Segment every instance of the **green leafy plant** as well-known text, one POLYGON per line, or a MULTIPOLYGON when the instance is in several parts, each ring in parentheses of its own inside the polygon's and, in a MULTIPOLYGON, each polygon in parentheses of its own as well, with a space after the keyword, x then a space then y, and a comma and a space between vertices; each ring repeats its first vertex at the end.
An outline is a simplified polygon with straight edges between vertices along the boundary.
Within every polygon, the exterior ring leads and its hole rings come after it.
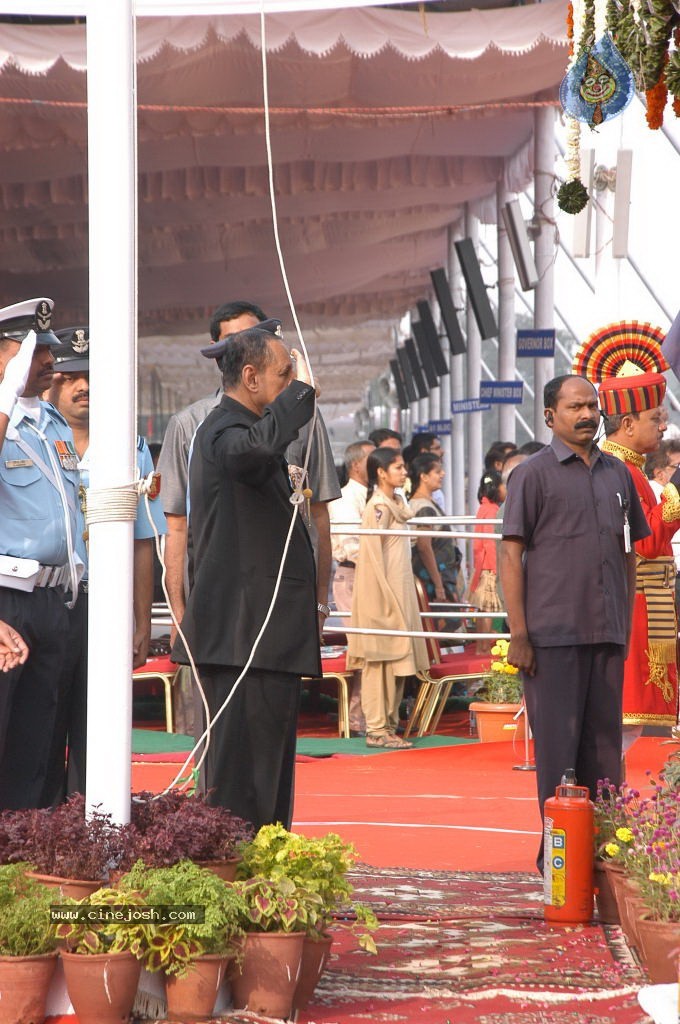
POLYGON ((283 875, 275 879, 270 879, 258 876, 234 884, 245 903, 245 910, 242 919, 243 928, 247 932, 269 932, 273 931, 294 932, 312 932, 318 934, 323 919, 323 903, 319 895, 297 885, 289 878, 283 875))
POLYGON ((50 908, 54 901, 55 891, 26 876, 25 871, 29 865, 21 863, 0 866, 0 956, 33 956, 53 952, 57 945, 54 925, 50 923, 50 908))
POLYGON ((481 687, 474 695, 474 700, 489 703, 505 703, 516 704, 521 702, 523 694, 523 687, 521 677, 517 668, 509 664, 507 658, 509 643, 504 639, 499 639, 491 649, 491 653, 494 658, 488 672, 484 674, 481 687))
POLYGON ((56 926, 56 935, 68 951, 81 955, 91 955, 105 953, 133 952, 137 959, 141 959, 152 936, 152 928, 138 920, 122 921, 115 918, 113 908, 137 908, 141 911, 148 909, 145 899, 139 892, 103 887, 81 900, 67 899, 62 902, 66 912, 80 910, 78 919, 60 921, 56 926))
POLYGON ((289 879, 296 891, 304 890, 319 897, 320 909, 305 929, 309 934, 318 936, 335 921, 351 929, 358 939, 360 946, 370 952, 377 951, 371 933, 379 924, 371 909, 352 899, 354 889, 347 875, 358 860, 354 846, 343 841, 337 834, 329 833, 320 837, 309 837, 287 831, 281 824, 262 826, 254 839, 241 847, 242 860, 239 869, 239 878, 257 876, 274 881, 289 879))
POLYGON ((146 903, 152 906, 194 906, 203 910, 205 915, 202 922, 174 924, 155 924, 140 935, 140 957, 148 970, 178 975, 185 973, 190 964, 203 953, 222 953, 226 956, 238 957, 247 908, 244 899, 236 887, 218 878, 213 872, 185 860, 169 867, 151 868, 139 860, 121 880, 121 886, 143 892, 146 903))

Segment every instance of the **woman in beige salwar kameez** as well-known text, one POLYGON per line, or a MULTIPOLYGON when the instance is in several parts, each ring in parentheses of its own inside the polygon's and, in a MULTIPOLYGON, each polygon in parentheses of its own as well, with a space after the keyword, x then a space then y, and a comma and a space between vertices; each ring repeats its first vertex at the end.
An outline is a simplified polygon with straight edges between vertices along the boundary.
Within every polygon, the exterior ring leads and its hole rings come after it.
MULTIPOLYGON (((398 713, 406 677, 429 667, 425 640, 418 638, 364 634, 349 634, 347 668, 362 670, 362 708, 366 721, 366 742, 368 746, 398 749, 413 745, 397 736, 398 713)), ((354 586, 351 625, 369 628, 414 631, 422 629, 412 569, 410 540, 407 536, 361 535, 354 586)), ((403 529, 413 513, 401 495, 394 490, 403 486, 407 473, 401 451, 390 448, 379 448, 369 454, 367 462, 369 497, 362 522, 364 528, 403 529)))

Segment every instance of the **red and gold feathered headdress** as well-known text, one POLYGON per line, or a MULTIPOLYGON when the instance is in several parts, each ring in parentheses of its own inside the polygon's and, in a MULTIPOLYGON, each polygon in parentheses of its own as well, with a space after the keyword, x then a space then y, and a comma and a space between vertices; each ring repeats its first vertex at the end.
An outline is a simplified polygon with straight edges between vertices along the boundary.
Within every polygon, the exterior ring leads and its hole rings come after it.
POLYGON ((661 404, 665 395, 666 383, 662 373, 670 368, 661 350, 664 335, 661 329, 650 324, 633 321, 621 321, 596 331, 580 346, 575 355, 572 368, 574 373, 585 377, 593 383, 600 385, 599 394, 601 409, 607 415, 621 414, 655 408, 661 404))

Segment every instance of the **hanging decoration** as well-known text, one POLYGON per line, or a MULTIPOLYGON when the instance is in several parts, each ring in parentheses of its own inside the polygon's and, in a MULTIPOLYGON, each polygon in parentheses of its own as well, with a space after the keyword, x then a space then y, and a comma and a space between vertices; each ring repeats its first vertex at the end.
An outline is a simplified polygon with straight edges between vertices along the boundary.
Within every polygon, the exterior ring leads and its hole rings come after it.
POLYGON ((609 35, 605 34, 592 46, 587 48, 576 61, 563 80, 560 89, 560 99, 563 107, 570 116, 595 128, 621 113, 632 100, 634 93, 634 81, 630 69, 621 56, 609 35))
MULTIPOLYGON (((557 202, 560 209, 574 216, 585 208, 589 200, 588 192, 581 180, 580 153, 580 121, 567 115, 565 119, 566 125, 566 150, 564 159, 566 172, 565 179, 557 192, 557 202)), ((567 32, 569 40, 569 68, 573 67, 586 31, 587 8, 584 0, 569 1, 567 15, 567 32)))
POLYGON ((593 383, 599 383, 615 376, 628 376, 632 373, 663 373, 670 368, 661 348, 665 335, 661 329, 647 322, 641 322, 633 320, 612 323, 592 333, 581 345, 573 357, 572 372, 585 377, 593 383))
POLYGON ((673 95, 673 110, 676 116, 680 116, 680 12, 677 0, 608 0, 607 17, 607 28, 623 58, 632 70, 636 87, 645 97, 647 105, 647 123, 651 129, 661 128, 668 94, 673 95), (675 50, 669 54, 671 39, 675 42, 675 50))

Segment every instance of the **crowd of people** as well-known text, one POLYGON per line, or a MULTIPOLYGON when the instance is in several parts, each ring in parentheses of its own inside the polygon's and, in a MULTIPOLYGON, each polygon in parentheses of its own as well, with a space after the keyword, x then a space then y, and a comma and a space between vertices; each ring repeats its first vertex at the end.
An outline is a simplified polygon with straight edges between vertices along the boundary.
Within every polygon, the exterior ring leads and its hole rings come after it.
MULTIPOLYGON (((172 628, 172 658, 184 666, 194 657, 202 694, 190 683, 196 737, 212 722, 203 783, 210 800, 259 825, 292 819, 296 730, 302 679, 321 675, 320 648, 331 602, 359 632, 348 633, 347 666, 352 673, 349 728, 372 748, 408 748, 398 716, 406 681, 430 665, 421 626, 421 603, 469 605, 482 635, 506 628, 497 615, 506 608, 511 639, 508 658, 523 674, 526 706, 535 742, 540 806, 569 767, 594 794, 598 778, 621 779, 621 754, 648 722, 677 726, 676 594, 680 558, 680 441, 664 441, 664 363, 599 381, 599 397, 587 375, 565 375, 547 383, 543 400, 551 444, 496 442, 488 448, 480 474, 470 565, 447 525, 442 441, 433 433, 417 431, 406 446, 397 430, 381 428, 346 447, 341 488, 309 368, 303 354, 283 344, 280 324, 249 301, 219 305, 209 323, 210 343, 200 350, 221 374, 221 387, 170 418, 157 462, 164 484, 148 515, 140 502, 135 526, 133 667, 144 663, 149 648, 154 534, 165 535, 168 600, 182 631, 172 628), (606 436, 597 445, 603 413, 606 436)), ((0 311, 0 508, 3 513, 0 579, 0 808, 51 806, 85 787, 88 563, 86 512, 89 465, 89 328, 52 332, 52 300, 35 298, 0 311)), ((153 469, 148 446, 139 438, 136 457, 142 477, 153 469)))

